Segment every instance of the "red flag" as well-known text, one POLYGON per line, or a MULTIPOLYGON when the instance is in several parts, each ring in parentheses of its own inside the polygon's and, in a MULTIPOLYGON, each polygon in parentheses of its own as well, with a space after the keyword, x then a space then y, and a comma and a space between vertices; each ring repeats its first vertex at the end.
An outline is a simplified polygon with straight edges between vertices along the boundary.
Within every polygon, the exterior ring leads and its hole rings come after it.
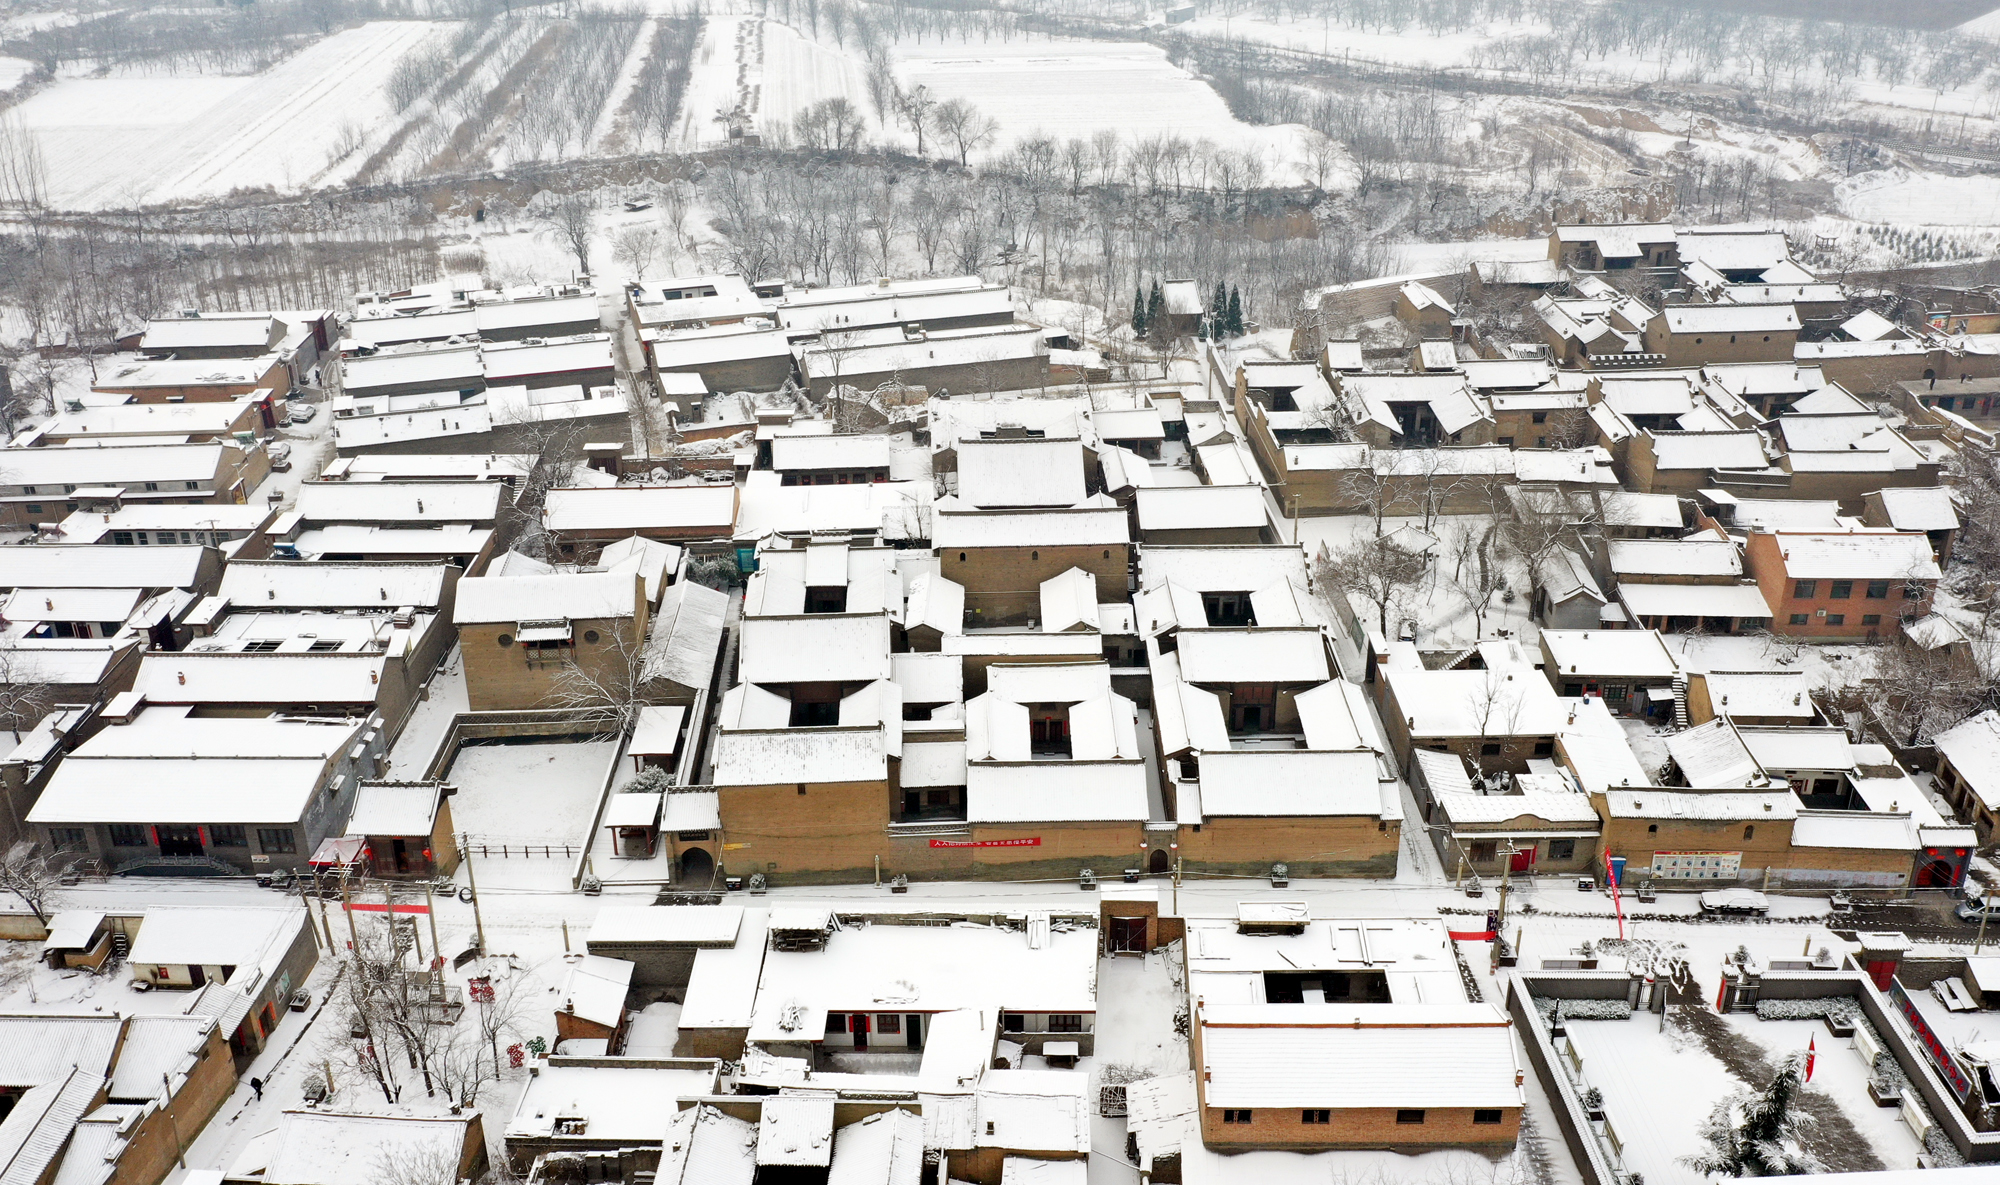
POLYGON ((1816 1038, 1809 1038, 1809 1045, 1805 1062, 1804 1075, 1804 1080, 1810 1083, 1816 1058, 1816 1038))

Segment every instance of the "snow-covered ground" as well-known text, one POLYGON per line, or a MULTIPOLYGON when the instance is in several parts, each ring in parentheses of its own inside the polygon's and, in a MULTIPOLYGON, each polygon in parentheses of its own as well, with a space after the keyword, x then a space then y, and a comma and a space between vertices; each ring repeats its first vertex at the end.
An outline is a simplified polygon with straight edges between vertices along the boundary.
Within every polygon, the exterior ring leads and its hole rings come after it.
POLYGON ((1304 129, 1292 126, 1252 127, 1235 119, 1213 88, 1167 60, 1164 50, 1141 43, 1018 38, 1010 41, 905 42, 896 46, 898 79, 907 90, 921 84, 940 100, 964 99, 999 123, 995 153, 1037 132, 1061 139, 1087 139, 1100 130, 1116 131, 1129 141, 1171 134, 1190 141, 1206 138, 1220 147, 1255 153, 1275 167, 1274 184, 1295 176, 1288 163, 1299 156, 1304 129))
POLYGON ((17 85, 33 71, 34 64, 24 59, 0 56, 0 92, 7 91, 17 85))
POLYGON ((1858 220, 1903 225, 2000 226, 2000 177, 1980 175, 1953 177, 1896 169, 1866 173, 1840 185, 1836 192, 1841 210, 1858 220))
MULTIPOLYGON (((376 21, 335 34, 259 74, 240 76, 154 76, 62 79, 21 104, 14 113, 35 136, 48 165, 50 197, 55 205, 83 209, 218 196, 238 188, 272 187, 282 191, 341 179, 329 167, 338 128, 350 121, 367 130, 371 144, 387 137, 398 124, 383 90, 396 62, 449 26, 444 22, 376 21)), ((357 167, 367 152, 352 153, 348 163, 357 167)))

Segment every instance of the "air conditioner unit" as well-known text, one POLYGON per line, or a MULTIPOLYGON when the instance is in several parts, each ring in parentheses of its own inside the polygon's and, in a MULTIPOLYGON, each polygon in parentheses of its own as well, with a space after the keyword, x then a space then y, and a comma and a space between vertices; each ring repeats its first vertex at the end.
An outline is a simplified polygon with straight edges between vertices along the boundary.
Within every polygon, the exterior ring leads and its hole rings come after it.
POLYGON ((1827 617, 1827 612, 1824 608, 1816 611, 1816 616, 1822 618, 1827 617))

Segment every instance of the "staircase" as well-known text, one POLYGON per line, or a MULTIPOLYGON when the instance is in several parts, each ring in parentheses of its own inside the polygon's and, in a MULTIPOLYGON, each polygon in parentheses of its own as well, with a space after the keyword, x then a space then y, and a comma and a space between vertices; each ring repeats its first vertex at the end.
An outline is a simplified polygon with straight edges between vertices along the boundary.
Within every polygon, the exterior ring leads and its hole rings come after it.
POLYGON ((1684 672, 1676 671, 1673 682, 1674 712, 1674 722, 1677 730, 1685 730, 1688 726, 1687 696, 1688 682, 1684 672))

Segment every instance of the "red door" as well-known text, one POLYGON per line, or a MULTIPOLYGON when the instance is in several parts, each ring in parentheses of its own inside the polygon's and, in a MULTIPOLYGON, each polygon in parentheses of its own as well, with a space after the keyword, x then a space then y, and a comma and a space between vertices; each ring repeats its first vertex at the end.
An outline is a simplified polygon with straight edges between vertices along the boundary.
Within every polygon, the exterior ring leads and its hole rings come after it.
POLYGON ((849 1020, 849 1026, 853 1041, 853 1047, 858 1050, 868 1048, 868 1034, 870 1030, 870 1018, 868 1014, 851 1014, 849 1020))
POLYGON ((1536 859, 1536 845, 1531 845, 1512 854, 1510 863, 1511 871, 1515 873, 1522 873, 1531 871, 1536 859))

